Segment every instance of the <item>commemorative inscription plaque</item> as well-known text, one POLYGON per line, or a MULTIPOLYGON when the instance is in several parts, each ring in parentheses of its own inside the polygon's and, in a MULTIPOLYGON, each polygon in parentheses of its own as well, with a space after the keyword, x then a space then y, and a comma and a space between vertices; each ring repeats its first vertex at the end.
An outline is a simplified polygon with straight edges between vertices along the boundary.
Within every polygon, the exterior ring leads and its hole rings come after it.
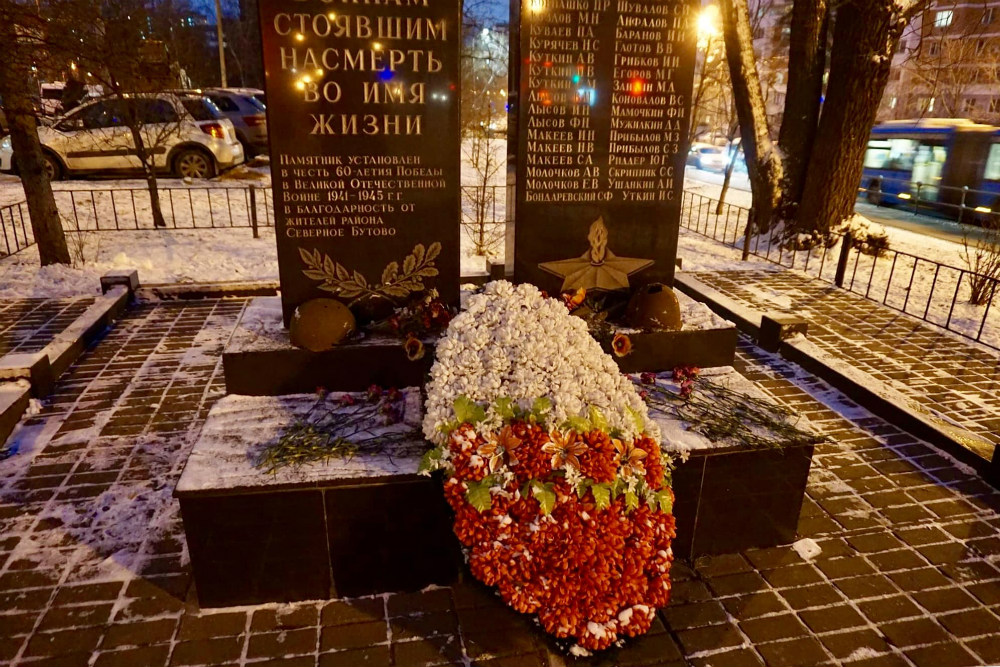
POLYGON ((297 305, 314 298, 335 296, 364 316, 429 288, 436 287, 446 301, 457 304, 459 275, 460 156, 459 81, 460 14, 458 0, 260 0, 260 15, 267 98, 273 195, 283 314, 286 327, 297 305))
POLYGON ((519 36, 511 42, 517 48, 516 97, 512 102, 516 116, 514 239, 514 278, 534 283, 550 291, 623 289, 650 282, 672 282, 677 241, 696 42, 694 23, 698 0, 512 0, 512 23, 519 26, 519 36))

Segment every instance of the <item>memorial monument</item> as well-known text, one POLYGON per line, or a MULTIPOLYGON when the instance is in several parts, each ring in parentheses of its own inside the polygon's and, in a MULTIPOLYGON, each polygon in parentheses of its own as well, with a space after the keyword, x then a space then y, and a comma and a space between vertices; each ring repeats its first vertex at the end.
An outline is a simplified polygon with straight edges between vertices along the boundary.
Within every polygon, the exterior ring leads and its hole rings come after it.
POLYGON ((511 2, 511 51, 509 148, 515 191, 513 233, 508 232, 508 258, 513 251, 513 273, 517 281, 530 281, 552 293, 578 289, 606 291, 628 289, 652 282, 672 283, 675 262, 695 54, 695 32, 690 26, 700 3, 689 0, 526 0, 511 2))
POLYGON ((269 122, 270 155, 283 316, 287 326, 296 307, 313 298, 334 296, 349 306, 361 320, 384 316, 391 305, 402 305, 408 297, 434 286, 448 303, 457 304, 459 268, 459 71, 460 19, 457 1, 407 0, 352 2, 261 0, 260 15, 269 122))

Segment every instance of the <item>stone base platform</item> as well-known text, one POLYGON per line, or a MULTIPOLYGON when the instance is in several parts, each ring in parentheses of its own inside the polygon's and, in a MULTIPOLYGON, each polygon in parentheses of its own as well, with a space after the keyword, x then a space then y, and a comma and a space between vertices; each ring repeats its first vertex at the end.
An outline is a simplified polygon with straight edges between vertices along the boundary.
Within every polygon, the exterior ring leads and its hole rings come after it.
POLYGON ((251 396, 274 396, 315 391, 319 386, 332 391, 362 391, 372 384, 388 387, 421 386, 433 360, 433 343, 425 343, 425 357, 416 361, 409 361, 398 337, 372 336, 360 342, 342 345, 325 352, 316 353, 293 346, 282 322, 280 297, 260 297, 252 300, 244 312, 224 350, 223 361, 227 393, 251 396))
MULTIPOLYGON (((363 595, 391 591, 418 590, 432 584, 449 584, 458 576, 461 552, 451 529, 452 517, 437 479, 417 476, 418 461, 428 446, 417 434, 377 454, 364 454, 265 473, 253 466, 254 455, 317 402, 315 394, 277 397, 230 396, 218 402, 212 410, 175 491, 180 504, 200 605, 211 607, 363 595)), ((673 474, 678 534, 673 550, 680 558, 734 552, 753 547, 766 547, 793 542, 814 447, 806 446, 777 451, 749 451, 736 447, 694 449, 673 474)), ((389 428, 405 432, 419 424, 419 390, 410 388, 404 423, 389 428)))
MULTIPOLYGON (((298 416, 304 415, 316 401, 316 395, 272 397, 229 396, 214 406, 173 493, 179 500, 199 601, 202 607, 213 607, 365 595, 387 591, 419 590, 431 584, 448 584, 456 579, 460 557, 447 506, 438 481, 415 474, 426 445, 422 439, 403 441, 378 455, 363 454, 265 473, 254 467, 252 459, 263 445, 274 440, 298 416)), ((410 389, 404 423, 385 429, 406 432, 419 423, 419 392, 410 389)))

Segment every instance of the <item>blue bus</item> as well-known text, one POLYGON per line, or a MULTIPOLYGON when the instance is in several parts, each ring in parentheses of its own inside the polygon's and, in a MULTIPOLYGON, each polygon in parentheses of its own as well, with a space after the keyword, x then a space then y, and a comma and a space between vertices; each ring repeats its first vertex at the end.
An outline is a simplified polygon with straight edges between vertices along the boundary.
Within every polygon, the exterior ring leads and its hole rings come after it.
POLYGON ((873 128, 866 152, 860 192, 872 204, 889 206, 900 205, 912 206, 919 210, 969 222, 1000 212, 1000 128, 963 119, 922 119, 913 121, 893 121, 880 124, 873 128))

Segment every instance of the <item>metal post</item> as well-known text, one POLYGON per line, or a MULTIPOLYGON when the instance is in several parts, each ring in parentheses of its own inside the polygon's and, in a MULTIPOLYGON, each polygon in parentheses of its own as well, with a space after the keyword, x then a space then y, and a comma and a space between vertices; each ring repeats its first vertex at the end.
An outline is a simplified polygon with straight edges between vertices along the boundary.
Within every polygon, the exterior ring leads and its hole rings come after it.
POLYGON ((966 207, 966 198, 969 190, 968 186, 963 186, 962 191, 959 214, 957 221, 961 224, 963 221, 963 217, 964 211, 966 207))
POLYGON ((752 234, 754 223, 754 218, 753 209, 751 208, 747 218, 747 222, 744 239, 744 244, 741 257, 742 261, 748 261, 750 252, 750 241, 752 234))
POLYGON ((913 213, 918 215, 919 209, 920 195, 922 186, 922 182, 917 182, 916 185, 917 187, 914 200, 914 208, 913 213))
POLYGON ((215 0, 216 26, 219 60, 221 87, 227 88, 227 79, 224 50, 225 46, 222 21, 222 13, 220 0, 215 0))
POLYGON ((846 273, 846 269, 850 253, 853 246, 853 235, 849 232, 843 234, 841 250, 837 265, 835 277, 835 285, 838 287, 843 287, 846 273))
POLYGON ((256 191, 255 186, 251 184, 249 188, 250 208, 252 232, 255 239, 259 238, 258 224, 256 206, 256 191))

